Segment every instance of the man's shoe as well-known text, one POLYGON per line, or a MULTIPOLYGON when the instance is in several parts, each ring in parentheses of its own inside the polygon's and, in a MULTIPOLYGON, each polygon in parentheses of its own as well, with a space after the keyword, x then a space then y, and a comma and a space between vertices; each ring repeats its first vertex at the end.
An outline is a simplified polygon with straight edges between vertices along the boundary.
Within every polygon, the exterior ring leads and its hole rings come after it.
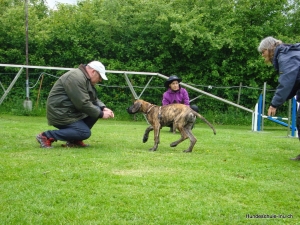
POLYGON ((291 160, 300 160, 300 155, 296 156, 295 158, 291 158, 291 160))
POLYGON ((62 144, 62 147, 77 148, 88 147, 89 145, 84 143, 83 141, 70 141, 66 142, 66 144, 62 144))
POLYGON ((36 138, 37 142, 39 143, 41 148, 52 148, 51 144, 52 144, 53 141, 54 143, 55 139, 53 138, 47 138, 47 137, 42 135, 42 133, 36 136, 36 138))

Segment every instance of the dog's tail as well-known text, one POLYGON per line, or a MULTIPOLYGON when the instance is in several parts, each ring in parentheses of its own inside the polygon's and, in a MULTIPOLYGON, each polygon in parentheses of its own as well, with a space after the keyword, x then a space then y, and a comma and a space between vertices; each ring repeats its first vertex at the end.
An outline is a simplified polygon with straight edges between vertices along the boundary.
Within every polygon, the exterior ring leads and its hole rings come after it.
POLYGON ((206 120, 203 116, 193 110, 192 110, 194 115, 201 119, 203 121, 212 129, 214 134, 216 135, 216 131, 212 124, 206 120))

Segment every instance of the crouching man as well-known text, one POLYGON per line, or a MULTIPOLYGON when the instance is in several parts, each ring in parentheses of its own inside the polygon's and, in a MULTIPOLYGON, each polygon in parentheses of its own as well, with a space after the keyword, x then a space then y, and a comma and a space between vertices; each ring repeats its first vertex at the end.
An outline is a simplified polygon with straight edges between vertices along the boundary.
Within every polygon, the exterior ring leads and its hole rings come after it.
POLYGON ((67 142, 61 146, 68 147, 87 147, 88 145, 82 142, 91 136, 91 130, 92 128, 99 118, 107 119, 115 117, 113 111, 108 108, 98 99, 96 90, 94 86, 103 80, 107 80, 105 73, 105 67, 100 61, 93 61, 86 65, 81 64, 78 69, 71 70, 64 74, 56 81, 49 94, 47 101, 47 116, 48 124, 57 128, 59 130, 52 130, 44 131, 35 137, 42 148, 52 148, 51 144, 55 141, 65 141, 67 142))

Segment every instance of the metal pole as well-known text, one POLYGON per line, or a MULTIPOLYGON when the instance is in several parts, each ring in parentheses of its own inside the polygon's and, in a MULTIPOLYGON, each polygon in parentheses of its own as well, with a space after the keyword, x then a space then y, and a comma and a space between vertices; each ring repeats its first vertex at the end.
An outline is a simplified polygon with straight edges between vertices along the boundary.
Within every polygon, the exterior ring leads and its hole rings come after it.
MULTIPOLYGON (((27 67, 29 63, 28 56, 28 0, 25 0, 25 35, 26 41, 25 39, 26 44, 25 42, 26 50, 26 63, 27 67)), ((26 68, 26 100, 29 100, 29 81, 28 68, 26 68)))
MULTIPOLYGON (((25 41, 26 61, 26 65, 28 66, 29 62, 28 50, 28 0, 25 0, 25 41)), ((24 102, 23 103, 24 108, 31 111, 32 109, 32 103, 29 98, 29 71, 28 67, 27 66, 26 68, 26 98, 24 102)))
POLYGON ((239 87, 238 98, 237 103, 239 106, 240 102, 240 99, 242 87, 242 82, 241 81, 239 87))
MULTIPOLYGON (((266 92, 266 82, 264 82, 263 93, 262 109, 262 115, 264 115, 265 110, 265 106, 266 92)), ((262 129, 261 129, 263 132, 264 128, 264 120, 262 117, 262 129)))

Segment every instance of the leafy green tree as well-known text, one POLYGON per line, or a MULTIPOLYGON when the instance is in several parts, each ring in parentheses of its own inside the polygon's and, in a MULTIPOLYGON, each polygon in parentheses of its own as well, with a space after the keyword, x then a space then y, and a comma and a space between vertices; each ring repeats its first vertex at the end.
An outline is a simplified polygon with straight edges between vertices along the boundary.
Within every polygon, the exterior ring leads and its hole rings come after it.
MULTIPOLYGON (((292 43, 299 41, 300 10, 298 1, 280 0, 164 0, 80 0, 77 5, 58 4, 56 10, 48 9, 43 0, 29 0, 29 61, 31 65, 70 67, 76 67, 81 63, 86 63, 92 60, 101 60, 109 70, 136 71, 158 72, 166 75, 176 74, 182 77, 187 84, 212 86, 203 89, 224 98, 234 101, 237 93, 229 89, 223 90, 214 87, 218 86, 229 87, 242 84, 256 88, 261 87, 266 81, 269 88, 276 88, 278 76, 272 68, 266 66, 257 51, 257 47, 261 39, 267 36, 273 36, 285 42, 292 43)), ((0 0, 0 63, 25 64, 25 28, 24 1, 16 0, 0 0)), ((246 105, 255 105, 259 92, 246 92, 243 97, 241 104, 246 105)), ((107 85, 127 85, 121 75, 107 81, 107 85)), ((136 84, 146 84, 150 78, 146 76, 135 76, 131 81, 136 84)), ((208 108, 220 107, 209 99, 203 99, 200 104, 208 108)), ((109 94, 117 98, 124 98, 128 97, 126 93, 121 94, 119 89, 109 94)), ((152 85, 162 86, 163 80, 153 78, 152 85)), ((149 90, 149 94, 157 94, 160 90, 149 90)))

